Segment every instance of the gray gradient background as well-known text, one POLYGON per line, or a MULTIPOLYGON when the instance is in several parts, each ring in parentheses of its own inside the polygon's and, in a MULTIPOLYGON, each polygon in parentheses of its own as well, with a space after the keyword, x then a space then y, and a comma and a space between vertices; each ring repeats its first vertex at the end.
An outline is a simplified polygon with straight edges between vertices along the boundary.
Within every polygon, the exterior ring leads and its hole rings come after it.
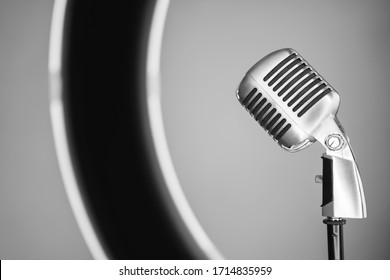
MULTIPOLYGON (((211 238, 227 258, 300 259, 326 259, 326 235, 321 215, 321 186, 314 183, 314 176, 321 173, 321 155, 323 151, 318 143, 294 155, 285 152, 256 124, 235 99, 234 92, 245 72, 259 59, 270 52, 283 47, 292 47, 299 51, 331 85, 339 91, 342 101, 339 117, 351 140, 362 175, 368 206, 368 220, 349 220, 345 229, 346 241, 346 257, 350 259, 390 259, 389 233, 390 229, 389 206, 390 189, 388 185, 388 108, 389 48, 389 1, 208 1, 174 0, 170 5, 163 47, 163 109, 168 141, 175 167, 187 197, 196 215, 211 238)), ((83 259, 91 257, 78 229, 65 194, 56 160, 49 116, 47 59, 49 30, 53 0, 7 0, 0 3, 0 259, 83 259)))
POLYGON ((75 221, 67 199, 56 159, 50 121, 48 91, 48 49, 51 14, 53 1, 45 0, 8 0, 0 2, 0 163, 0 259, 83 259, 91 257, 75 221))

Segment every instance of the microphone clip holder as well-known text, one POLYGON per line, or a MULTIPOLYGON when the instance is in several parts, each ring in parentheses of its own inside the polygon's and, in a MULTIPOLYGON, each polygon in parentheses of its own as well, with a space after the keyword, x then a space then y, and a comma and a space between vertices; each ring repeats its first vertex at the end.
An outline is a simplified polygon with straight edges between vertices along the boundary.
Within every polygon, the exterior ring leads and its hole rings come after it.
POLYGON ((360 175, 348 138, 336 117, 330 116, 319 129, 314 134, 316 139, 326 148, 326 153, 322 154, 323 164, 322 185, 323 185, 322 210, 323 217, 344 218, 365 218, 367 214, 364 192, 360 175))

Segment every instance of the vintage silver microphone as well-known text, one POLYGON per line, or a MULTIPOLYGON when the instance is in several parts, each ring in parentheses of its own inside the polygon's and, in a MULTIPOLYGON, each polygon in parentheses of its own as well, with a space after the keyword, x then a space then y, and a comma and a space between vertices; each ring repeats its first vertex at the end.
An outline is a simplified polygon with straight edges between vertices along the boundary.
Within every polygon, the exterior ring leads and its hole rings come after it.
POLYGON ((323 155, 323 176, 316 176, 316 182, 323 182, 323 192, 322 215, 328 218, 323 221, 328 225, 328 247, 329 259, 343 259, 342 225, 346 223, 343 218, 365 218, 367 214, 363 189, 359 171, 347 136, 336 116, 339 108, 340 100, 339 94, 293 49, 281 49, 268 55, 255 64, 246 74, 239 86, 236 95, 239 101, 254 118, 281 147, 291 152, 297 152, 309 146, 317 140, 325 147, 326 151, 323 155))

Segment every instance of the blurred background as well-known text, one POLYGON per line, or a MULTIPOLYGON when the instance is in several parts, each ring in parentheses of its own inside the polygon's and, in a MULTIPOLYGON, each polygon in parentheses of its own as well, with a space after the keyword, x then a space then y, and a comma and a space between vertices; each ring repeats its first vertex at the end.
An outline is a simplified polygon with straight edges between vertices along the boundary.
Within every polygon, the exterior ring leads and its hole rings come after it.
POLYGON ((53 1, 41 0, 34 1, 20 0, 14 1, 6 0, 0 2, 0 140, 0 259, 83 259, 91 257, 75 221, 68 201, 60 174, 55 152, 49 113, 48 68, 49 34, 53 1))
MULTIPOLYGON (((215 0, 209 1, 171 0, 165 29, 162 53, 162 95, 164 121, 168 143, 177 174, 192 209, 209 236, 228 259, 327 259, 326 232, 321 215, 321 185, 314 184, 314 176, 321 173, 323 150, 318 143, 296 154, 290 154, 281 149, 244 110, 236 99, 234 93, 245 72, 262 57, 278 48, 293 47, 341 94, 341 107, 338 115, 350 138, 361 173, 367 200, 368 220, 348 220, 345 230, 346 259, 390 259, 390 247, 388 237, 390 233, 389 204, 390 190, 387 185, 388 159, 387 139, 389 134, 388 115, 389 94, 386 88, 389 70, 389 1, 313 1, 305 0, 293 1, 215 0)), ((0 5, 0 249, 0 259, 87 259, 92 258, 77 226, 67 199, 56 159, 50 121, 48 91, 48 42, 53 1, 1 0, 0 5)))

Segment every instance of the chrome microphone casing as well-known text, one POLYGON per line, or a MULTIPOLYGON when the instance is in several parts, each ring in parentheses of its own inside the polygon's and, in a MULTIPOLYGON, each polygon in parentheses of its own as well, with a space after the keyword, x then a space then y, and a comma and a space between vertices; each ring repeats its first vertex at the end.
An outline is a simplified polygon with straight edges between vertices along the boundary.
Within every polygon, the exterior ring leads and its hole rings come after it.
POLYGON ((237 98, 241 103, 251 114, 256 120, 257 116, 260 125, 263 121, 263 126, 281 147, 291 152, 296 152, 306 147, 316 141, 312 134, 322 121, 330 115, 336 115, 339 107, 340 100, 339 96, 319 74, 295 51, 291 49, 283 49, 272 53, 262 59, 249 70, 240 85, 237 92, 237 98), (308 88, 304 94, 299 94, 308 86, 316 80, 318 79, 319 83, 310 88, 314 90, 317 85, 323 84, 324 86, 311 99, 307 98, 311 92, 308 88), (299 115, 317 96, 325 92, 326 94, 321 99, 303 114, 299 115), (276 108, 275 114, 264 123, 264 120, 272 109, 270 108, 276 108), (269 125, 273 117, 281 113, 281 117, 271 126, 269 125), (271 104, 268 111, 258 117, 258 115, 267 104, 271 104), (278 130, 272 133, 275 128, 284 118, 286 121, 278 130), (272 74, 272 70, 285 60, 285 62, 280 69, 272 74), (290 125, 289 129, 281 136, 277 134, 288 126, 290 125), (282 75, 278 75, 292 64, 295 64, 282 75), (249 94, 255 87, 257 91, 251 98, 249 94), (298 71, 293 73, 289 79, 285 79, 292 71, 298 71), (256 106, 260 104, 266 98, 266 102, 256 109, 256 106), (258 94, 263 96, 256 100, 258 94), (302 105, 297 109, 298 103, 302 105), (287 61, 286 62, 286 58, 291 58, 287 61))
POLYGON ((288 48, 276 51, 268 55, 255 64, 246 74, 239 86, 236 95, 239 101, 255 119, 281 147, 290 152, 297 152, 309 146, 317 140, 325 147, 326 151, 323 157, 331 169, 330 173, 323 186, 327 197, 322 206, 322 215, 329 217, 362 218, 366 217, 366 207, 363 189, 359 171, 350 145, 349 140, 336 116, 339 108, 340 100, 339 94, 293 49, 288 48))

